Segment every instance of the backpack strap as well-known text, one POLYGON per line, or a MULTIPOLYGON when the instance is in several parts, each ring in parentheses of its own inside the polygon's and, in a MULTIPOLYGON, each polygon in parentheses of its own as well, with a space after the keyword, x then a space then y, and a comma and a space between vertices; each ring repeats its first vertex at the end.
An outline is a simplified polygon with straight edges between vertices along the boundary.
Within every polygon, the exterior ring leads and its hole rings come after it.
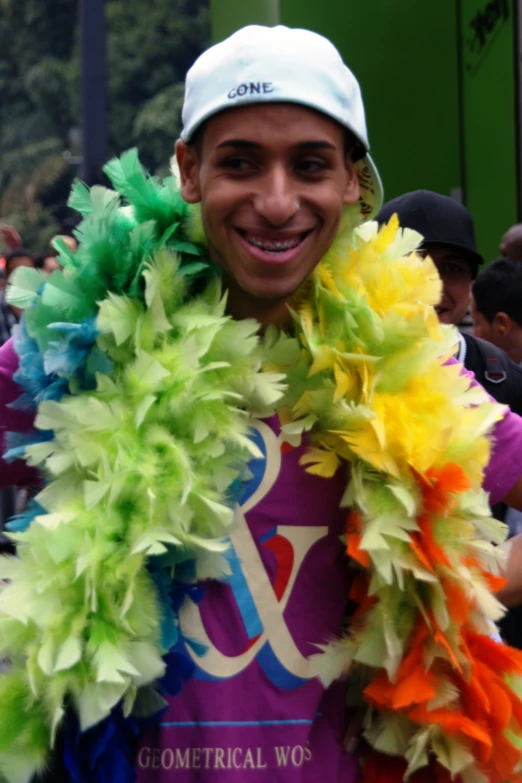
POLYGON ((488 356, 486 356, 486 369, 484 375, 486 379, 489 383, 498 384, 503 383, 507 380, 508 374, 506 370, 504 369, 502 361, 499 357, 488 356))
POLYGON ((522 416, 522 368, 510 360, 506 353, 491 343, 468 334, 462 334, 466 344, 466 353, 464 365, 475 374, 477 380, 491 396, 495 398, 499 403, 509 405, 514 412, 522 416))

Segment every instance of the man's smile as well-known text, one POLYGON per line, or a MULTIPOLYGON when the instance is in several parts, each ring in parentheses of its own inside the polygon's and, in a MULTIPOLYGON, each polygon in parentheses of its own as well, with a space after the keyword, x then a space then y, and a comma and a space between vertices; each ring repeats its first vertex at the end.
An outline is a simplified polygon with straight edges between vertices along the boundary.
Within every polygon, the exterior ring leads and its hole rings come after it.
POLYGON ((236 317, 255 316, 264 322, 268 317, 268 302, 273 302, 272 309, 278 323, 286 323, 290 317, 286 304, 319 262, 334 241, 345 206, 357 205, 360 191, 357 172, 348 150, 344 131, 336 121, 300 105, 267 103, 262 105, 247 105, 216 114, 205 125, 203 135, 195 147, 180 142, 177 149, 185 179, 183 196, 188 203, 201 203, 203 225, 208 242, 211 261, 226 273, 229 289, 233 286, 238 295, 229 297, 229 312, 236 317))
POLYGON ((241 244, 255 261, 267 264, 283 264, 288 263, 294 259, 308 243, 307 240, 312 236, 314 228, 300 232, 273 232, 267 233, 255 230, 242 229, 235 227, 235 231, 241 244))

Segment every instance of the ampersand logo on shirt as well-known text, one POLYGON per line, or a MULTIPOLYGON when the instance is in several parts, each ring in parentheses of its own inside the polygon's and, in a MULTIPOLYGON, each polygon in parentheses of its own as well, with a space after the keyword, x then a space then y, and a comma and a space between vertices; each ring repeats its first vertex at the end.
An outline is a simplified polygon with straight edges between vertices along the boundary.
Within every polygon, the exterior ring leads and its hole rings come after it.
POLYGON ((199 670, 200 675, 207 679, 226 679, 239 675, 255 658, 271 682, 282 688, 291 689, 298 687, 315 676, 309 661, 299 650, 285 621, 284 614, 303 561, 312 547, 329 532, 327 526, 291 526, 279 525, 260 540, 261 546, 271 550, 277 562, 276 580, 270 579, 255 541, 244 516, 264 499, 274 484, 281 469, 281 455, 280 444, 274 432, 264 423, 256 421, 252 425, 252 437, 267 457, 263 460, 255 460, 257 467, 247 485, 237 513, 236 525, 231 540, 236 557, 232 562, 233 572, 229 582, 249 638, 249 644, 241 653, 233 656, 223 654, 212 642, 207 631, 198 605, 187 600, 179 614, 183 635, 196 639, 205 645, 206 653, 200 657, 192 649, 188 649, 199 670))

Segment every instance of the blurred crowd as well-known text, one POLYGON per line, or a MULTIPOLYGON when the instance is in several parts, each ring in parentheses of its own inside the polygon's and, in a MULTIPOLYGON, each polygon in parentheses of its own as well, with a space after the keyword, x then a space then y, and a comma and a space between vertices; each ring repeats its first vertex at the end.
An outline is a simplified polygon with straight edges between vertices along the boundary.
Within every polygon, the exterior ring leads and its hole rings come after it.
MULTIPOLYGON (((61 234, 52 238, 48 246, 39 252, 35 252, 23 246, 22 238, 14 227, 0 223, 0 237, 6 250, 0 253, 0 347, 12 336, 13 328, 18 322, 22 312, 20 308, 8 303, 6 297, 7 286, 11 277, 16 269, 23 266, 39 269, 48 274, 61 267, 57 260, 58 252, 54 246, 54 241, 59 238, 63 239, 74 253, 77 247, 77 240, 70 234, 61 234)), ((21 488, 11 487, 0 491, 0 551, 10 551, 12 547, 4 532, 6 523, 11 516, 22 511, 26 505, 28 500, 27 491, 21 488)))
POLYGON ((58 252, 54 246, 54 241, 59 238, 63 239, 74 253, 77 247, 77 240, 71 234, 59 234, 52 238, 48 246, 40 252, 35 252, 24 247, 22 239, 16 229, 10 225, 0 224, 0 237, 7 249, 0 256, 0 346, 10 338, 14 326, 19 320, 21 313, 20 308, 8 304, 6 298, 6 289, 10 278, 16 269, 23 266, 40 269, 49 274, 56 269, 62 269, 61 265, 57 262, 58 252))

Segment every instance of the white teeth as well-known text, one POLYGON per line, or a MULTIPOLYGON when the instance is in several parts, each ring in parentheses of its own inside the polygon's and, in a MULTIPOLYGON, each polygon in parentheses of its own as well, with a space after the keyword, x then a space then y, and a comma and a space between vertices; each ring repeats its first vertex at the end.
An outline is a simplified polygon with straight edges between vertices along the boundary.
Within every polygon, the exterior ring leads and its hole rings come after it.
POLYGON ((297 247, 302 240, 298 237, 284 241, 271 241, 253 237, 245 237, 249 243, 267 252, 279 253, 297 247))

